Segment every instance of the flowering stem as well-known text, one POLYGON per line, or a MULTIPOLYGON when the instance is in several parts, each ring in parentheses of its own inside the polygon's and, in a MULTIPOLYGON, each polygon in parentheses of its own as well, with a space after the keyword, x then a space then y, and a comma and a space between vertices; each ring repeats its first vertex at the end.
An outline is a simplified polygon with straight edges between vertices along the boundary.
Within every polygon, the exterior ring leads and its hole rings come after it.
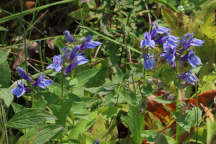
POLYGON ((62 75, 61 88, 61 95, 63 99, 64 92, 63 94, 64 82, 64 72, 62 70, 62 75))
MULTIPOLYGON (((199 106, 198 95, 196 95, 196 114, 195 112, 196 120, 196 144, 198 141, 198 127, 199 129, 198 120, 198 110, 199 106)), ((197 92, 197 87, 198 89, 197 84, 196 82, 195 89, 197 92)))
MULTIPOLYGON (((175 109, 176 114, 176 118, 178 118, 180 113, 180 108, 179 106, 182 99, 183 94, 183 90, 180 85, 180 80, 178 80, 177 90, 176 101, 176 111, 175 109)), ((178 143, 180 139, 179 139, 181 134, 180 127, 177 123, 176 126, 176 139, 178 143)), ((177 75, 179 74, 181 70, 180 66, 180 62, 176 61, 176 75, 177 75)))
POLYGON ((4 111, 1 99, 0 102, 0 107, 1 115, 1 119, 2 125, 4 129, 5 137, 6 144, 9 144, 8 137, 7 130, 5 122, 4 112, 2 111, 4 111))

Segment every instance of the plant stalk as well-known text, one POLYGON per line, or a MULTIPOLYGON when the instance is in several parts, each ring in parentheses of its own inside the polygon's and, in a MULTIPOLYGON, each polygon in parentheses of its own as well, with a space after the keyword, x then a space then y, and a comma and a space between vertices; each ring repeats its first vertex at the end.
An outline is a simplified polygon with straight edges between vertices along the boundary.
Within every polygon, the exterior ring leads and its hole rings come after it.
POLYGON ((2 111, 4 111, 3 108, 2 102, 0 99, 0 108, 1 116, 1 120, 4 131, 6 144, 9 144, 8 138, 7 129, 5 122, 4 112, 2 111))

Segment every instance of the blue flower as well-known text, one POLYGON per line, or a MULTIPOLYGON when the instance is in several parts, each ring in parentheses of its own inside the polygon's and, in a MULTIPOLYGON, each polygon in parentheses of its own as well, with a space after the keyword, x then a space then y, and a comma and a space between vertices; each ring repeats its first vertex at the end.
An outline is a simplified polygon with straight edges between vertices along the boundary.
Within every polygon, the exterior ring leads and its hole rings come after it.
POLYGON ((204 42, 204 40, 196 39, 198 38, 193 38, 191 44, 193 46, 202 46, 202 45, 204 42))
POLYGON ((201 45, 205 42, 204 41, 199 39, 193 38, 193 33, 189 34, 188 33, 183 35, 181 40, 180 43, 180 47, 181 47, 183 48, 179 51, 182 52, 187 49, 191 46, 203 46, 201 45))
POLYGON ((98 139, 94 141, 94 144, 100 144, 100 140, 98 139))
POLYGON ((97 41, 95 41, 91 40, 91 35, 88 35, 85 41, 84 41, 80 47, 80 50, 85 50, 86 48, 93 49, 102 44, 101 42, 97 41))
POLYGON ((72 38, 69 31, 67 30, 66 30, 62 33, 65 35, 65 39, 71 43, 75 41, 74 38, 72 38))
POLYGON ((195 55, 194 51, 192 49, 181 59, 184 61, 188 61, 190 65, 194 68, 195 67, 198 65, 202 65, 202 63, 199 57, 195 55))
POLYGON ((150 55, 146 54, 144 56, 144 65, 146 69, 147 70, 157 67, 155 65, 155 61, 153 57, 154 55, 154 53, 151 54, 153 55, 148 56, 150 55))
POLYGON ((65 58, 69 57, 71 50, 69 47, 64 47, 62 50, 63 54, 63 58, 65 58))
POLYGON ((26 87, 25 87, 23 82, 21 81, 19 85, 17 81, 17 87, 13 89, 12 89, 11 93, 17 97, 18 98, 22 96, 27 90, 26 87))
POLYGON ((59 56, 54 56, 53 59, 53 63, 46 67, 46 69, 55 69, 56 73, 57 72, 61 71, 62 67, 62 63, 63 61, 61 55, 57 55, 59 56))
POLYGON ((32 78, 28 76, 26 72, 25 72, 23 68, 19 67, 17 69, 19 76, 29 82, 33 81, 32 80, 32 78))
POLYGON ((189 70, 189 72, 185 72, 184 74, 177 76, 180 78, 187 81, 189 83, 193 85, 194 85, 200 80, 195 76, 197 75, 193 75, 189 70))
POLYGON ((73 48, 71 53, 69 57, 69 61, 73 61, 73 60, 78 54, 80 47, 77 45, 75 45, 74 48, 73 48))
POLYGON ((141 41, 140 46, 143 47, 150 47, 154 48, 155 46, 155 41, 151 39, 151 34, 149 32, 145 32, 144 35, 144 39, 141 41))
POLYGON ((167 33, 171 30, 170 29, 162 26, 159 26, 157 22, 153 22, 151 30, 151 38, 154 39, 159 35, 157 34, 162 34, 167 33))
POLYGON ((178 41, 178 37, 176 37, 170 34, 166 34, 168 35, 164 36, 164 38, 162 38, 161 43, 163 43, 163 49, 171 48, 175 48, 176 47, 179 40, 178 41))
POLYGON ((175 67, 176 63, 175 61, 176 57, 176 49, 174 46, 173 48, 171 47, 168 48, 167 46, 165 49, 164 47, 164 50, 162 54, 159 56, 166 58, 164 59, 168 60, 168 63, 173 67, 175 67))
POLYGON ((34 84, 35 88, 37 86, 43 88, 44 89, 48 86, 54 83, 52 82, 54 81, 48 80, 50 79, 45 79, 45 75, 43 74, 42 76, 40 73, 37 80, 34 84))
POLYGON ((69 60, 70 60, 70 64, 65 68, 64 73, 65 74, 67 74, 71 72, 73 68, 74 69, 76 66, 84 64, 88 62, 88 59, 85 58, 85 56, 83 56, 81 52, 79 53, 77 53, 78 49, 77 51, 78 46, 76 49, 76 47, 72 50, 69 60))

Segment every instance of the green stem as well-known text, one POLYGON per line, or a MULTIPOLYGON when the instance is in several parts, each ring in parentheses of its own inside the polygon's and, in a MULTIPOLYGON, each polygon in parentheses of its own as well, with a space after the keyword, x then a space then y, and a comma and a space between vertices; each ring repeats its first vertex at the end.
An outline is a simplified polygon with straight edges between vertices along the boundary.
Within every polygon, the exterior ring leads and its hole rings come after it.
POLYGON ((62 75, 61 88, 61 95, 63 99, 64 93, 63 94, 64 87, 64 72, 62 70, 62 75))
POLYGON ((9 144, 8 137, 6 124, 5 123, 4 110, 1 99, 0 102, 0 106, 1 116, 1 120, 4 131, 6 144, 9 144))
MULTIPOLYGON (((198 113, 199 104, 198 99, 198 95, 196 95, 196 116, 195 114, 196 118, 196 144, 198 141, 198 127, 199 129, 198 118, 199 118, 198 113)), ((197 90, 197 83, 196 86, 195 85, 196 88, 196 92, 197 90)))

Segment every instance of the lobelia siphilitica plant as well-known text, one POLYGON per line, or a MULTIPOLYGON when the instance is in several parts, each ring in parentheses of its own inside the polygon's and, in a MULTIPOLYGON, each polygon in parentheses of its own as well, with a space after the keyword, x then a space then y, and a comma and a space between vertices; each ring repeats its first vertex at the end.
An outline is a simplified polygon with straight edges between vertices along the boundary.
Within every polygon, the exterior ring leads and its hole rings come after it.
MULTIPOLYGON (((90 35, 88 35, 86 39, 83 41, 81 45, 75 45, 73 49, 71 50, 72 49, 68 47, 64 47, 62 50, 63 52, 62 56, 61 54, 53 57, 53 63, 47 66, 46 69, 53 69, 57 72, 61 72, 63 69, 64 75, 66 75, 71 72, 74 68, 78 66, 87 63, 89 60, 81 53, 86 49, 93 49, 102 44, 102 43, 97 41, 93 41, 90 35)), ((22 79, 26 80, 27 83, 35 87, 39 87, 43 89, 44 89, 48 86, 53 84, 54 83, 52 80, 44 78, 46 77, 45 74, 39 74, 37 80, 33 80, 24 70, 23 68, 19 67, 17 68, 18 74, 22 79)), ((12 89, 11 93, 17 97, 18 98, 19 98, 28 91, 27 87, 25 86, 23 81, 21 80, 19 84, 17 81, 17 87, 13 89, 12 89)), ((65 39, 70 43, 72 43, 76 40, 72 37, 71 38, 70 32, 67 30, 62 33, 65 35, 65 39)))
POLYGON ((202 63, 199 57, 195 55, 195 53, 193 49, 196 47, 203 46, 201 45, 205 42, 204 41, 196 38, 193 38, 193 33, 187 33, 183 35, 181 39, 171 34, 170 29, 162 26, 159 26, 157 22, 154 22, 151 27, 150 32, 145 32, 144 34, 144 38, 141 42, 140 45, 142 49, 143 47, 144 66, 146 70, 152 69, 156 67, 156 63, 155 61, 154 54, 151 50, 155 48, 156 44, 160 47, 162 47, 162 52, 159 56, 164 58, 164 59, 168 61, 172 68, 176 68, 176 61, 187 62, 192 66, 192 68, 189 72, 186 72, 178 75, 178 78, 185 80, 189 83, 193 85, 194 85, 200 80, 192 73, 192 69, 197 66, 202 65, 202 63))

